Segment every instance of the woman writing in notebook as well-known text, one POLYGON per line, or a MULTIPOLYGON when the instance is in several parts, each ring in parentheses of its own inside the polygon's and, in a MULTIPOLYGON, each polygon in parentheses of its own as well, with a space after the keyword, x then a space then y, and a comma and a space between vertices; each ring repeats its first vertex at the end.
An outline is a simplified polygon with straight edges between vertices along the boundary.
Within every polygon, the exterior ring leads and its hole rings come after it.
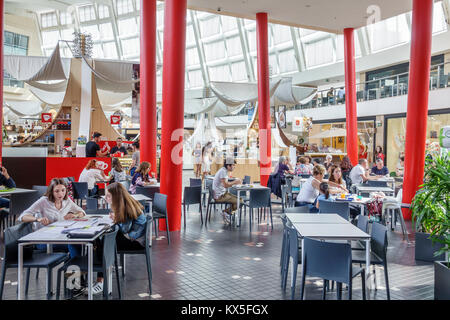
MULTIPOLYGON (((18 221, 23 222, 33 222, 33 231, 35 231, 54 222, 64 220, 69 220, 85 216, 84 210, 78 206, 68 197, 67 190, 67 185, 64 180, 57 178, 53 178, 48 186, 46 193, 19 216, 18 221)), ((54 249, 68 249, 72 257, 80 255, 80 246, 62 245, 53 245, 54 249)), ((46 250, 46 244, 37 245, 38 249, 46 250)))

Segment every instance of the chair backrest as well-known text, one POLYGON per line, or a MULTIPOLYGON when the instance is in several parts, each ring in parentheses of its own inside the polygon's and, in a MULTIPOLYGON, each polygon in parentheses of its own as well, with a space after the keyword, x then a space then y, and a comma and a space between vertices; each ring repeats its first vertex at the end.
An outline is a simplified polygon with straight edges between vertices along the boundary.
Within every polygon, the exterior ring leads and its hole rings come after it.
POLYGON ((195 186, 187 187, 184 188, 184 204, 186 205, 193 204, 197 204, 201 203, 202 194, 202 190, 200 184, 199 186, 195 186))
POLYGON ((74 199, 86 199, 88 196, 88 183, 86 182, 72 182, 73 191, 73 195, 74 199))
POLYGON ((309 213, 309 207, 307 206, 301 206, 299 207, 295 207, 285 208, 285 213, 309 213))
POLYGON ((324 179, 329 179, 329 175, 327 172, 324 176, 324 179))
POLYGON ((243 180, 243 184, 250 184, 251 181, 251 177, 246 175, 245 175, 243 180))
MULTIPOLYGON (((13 262, 13 263, 17 262, 18 256, 18 240, 23 237, 32 232, 32 223, 21 223, 5 229, 4 232, 4 250, 3 255, 4 261, 3 263, 13 262)), ((29 248, 24 247, 24 258, 32 256, 32 247, 27 247, 29 248)))
POLYGON ((19 215, 24 211, 27 209, 35 202, 39 199, 39 195, 37 191, 32 191, 34 192, 20 193, 15 193, 10 195, 10 199, 11 201, 9 214, 12 215, 19 215))
POLYGON ((371 243, 371 251, 377 255, 379 257, 385 261, 386 260, 386 256, 388 244, 387 235, 387 227, 379 223, 375 222, 373 224, 372 222, 371 243))
POLYGON ((152 208, 153 211, 163 214, 167 215, 167 195, 166 195, 159 193, 155 193, 154 196, 152 208))
POLYGON ((136 194, 141 194, 153 199, 153 198, 155 194, 160 192, 160 187, 158 186, 148 186, 144 187, 138 186, 136 188, 136 194))
POLYGON ((269 189, 250 189, 250 195, 249 206, 252 208, 263 208, 271 206, 270 197, 271 190, 269 189))
POLYGON ((305 237, 303 250, 305 259, 302 263, 305 274, 314 277, 319 277, 323 279, 332 280, 339 282, 348 284, 352 276, 352 262, 351 245, 347 243, 335 243, 320 241, 305 237))
POLYGON ((146 220, 145 233, 145 248, 150 247, 152 242, 151 243, 152 235, 152 227, 153 219, 150 215, 146 215, 147 221, 146 220))
POLYGON ((368 233, 369 220, 368 217, 360 214, 359 216, 358 214, 357 227, 364 232, 368 233))
POLYGON ((348 202, 340 202, 323 200, 319 200, 319 213, 327 214, 328 213, 334 213, 339 215, 343 218, 347 220, 349 220, 350 211, 349 204, 348 202))
POLYGON ((211 183, 208 183, 208 180, 206 180, 206 186, 208 190, 208 202, 209 202, 213 199, 213 195, 212 180, 211 183))
POLYGON ((86 209, 91 210, 96 210, 98 207, 98 199, 96 198, 91 197, 87 197, 86 200, 86 209))
POLYGON ((192 178, 190 178, 190 187, 198 186, 202 186, 202 179, 192 178))
POLYGON ((301 174, 299 175, 303 178, 310 178, 311 176, 311 174, 301 174))
POLYGON ((298 257, 299 243, 297 230, 292 226, 287 225, 286 223, 286 228, 288 233, 289 245, 289 253, 292 258, 293 258, 295 264, 298 260, 298 257))
POLYGON ((105 233, 103 236, 103 264, 104 268, 108 268, 114 264, 116 251, 116 236, 119 229, 118 225, 114 225, 113 230, 113 231, 105 233))
POLYGON ((85 212, 88 215, 109 215, 109 214, 111 211, 111 209, 102 209, 98 208, 96 209, 86 209, 85 212))
POLYGON ((38 197, 42 197, 46 192, 47 190, 47 186, 35 185, 34 186, 33 184, 32 189, 37 191, 37 195, 38 197))
POLYGON ((75 181, 74 177, 67 177, 67 179, 71 182, 75 182, 75 181))
POLYGON ((367 183, 368 186, 375 187, 387 187, 387 183, 388 182, 384 181, 368 180, 367 183))
POLYGON ((213 180, 211 179, 205 179, 205 188, 209 189, 207 188, 210 186, 212 186, 213 182, 213 180))

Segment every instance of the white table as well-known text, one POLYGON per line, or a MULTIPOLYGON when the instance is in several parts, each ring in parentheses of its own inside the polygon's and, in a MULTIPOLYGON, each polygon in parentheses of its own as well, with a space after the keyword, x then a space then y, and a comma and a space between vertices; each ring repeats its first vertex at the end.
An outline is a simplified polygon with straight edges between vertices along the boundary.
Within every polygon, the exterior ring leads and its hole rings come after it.
MULTIPOLYGON (((93 267, 93 242, 103 234, 106 230, 100 232, 92 238, 80 239, 67 238, 67 234, 55 231, 59 230, 63 231, 65 227, 55 227, 49 225, 25 236, 19 239, 18 250, 18 300, 22 300, 23 264, 23 248, 25 245, 38 244, 47 244, 47 253, 52 253, 52 244, 86 245, 88 250, 88 299, 92 300, 93 267)), ((88 221, 91 226, 95 226, 99 221, 99 219, 91 217, 88 221)), ((114 223, 106 216, 102 218, 101 223, 106 223, 111 226, 114 223)), ((68 228, 76 228, 79 224, 78 222, 68 228)), ((84 225, 86 222, 80 222, 84 225)))
POLYGON ((368 202, 372 200, 372 198, 368 197, 363 197, 360 199, 357 198, 357 195, 353 195, 353 200, 347 200, 336 198, 336 202, 347 202, 349 203, 358 205, 360 208, 361 215, 364 215, 365 207, 368 202))
POLYGON ((315 213, 311 214, 303 213, 287 213, 286 216, 291 222, 292 224, 301 223, 301 224, 306 223, 311 223, 315 224, 319 223, 324 224, 345 224, 349 222, 337 214, 319 214, 315 213))
POLYGON ((241 213, 240 204, 240 193, 242 192, 246 192, 253 189, 260 189, 258 190, 266 189, 270 189, 267 187, 265 187, 259 184, 251 184, 247 185, 235 185, 230 188, 234 188, 232 189, 236 190, 237 200, 237 209, 239 213, 239 218, 236 223, 237 228, 238 227, 240 226, 239 223, 241 213))
POLYGON ((12 194, 28 193, 32 192, 36 192, 36 190, 31 189, 13 188, 6 191, 0 191, 0 197, 4 196, 8 196, 12 194))
MULTIPOLYGON (((368 291, 368 281, 370 274, 369 267, 370 269, 370 235, 364 232, 349 222, 341 218, 343 222, 335 217, 331 217, 335 214, 305 214, 305 218, 301 218, 302 214, 295 215, 287 214, 288 220, 291 216, 294 220, 310 219, 310 222, 292 222, 293 226, 302 239, 302 248, 304 248, 304 237, 321 240, 338 240, 355 241, 360 240, 366 242, 366 264, 365 268, 366 288, 368 291), (338 223, 329 222, 335 219, 338 223), (311 216, 311 218, 306 218, 306 216, 311 216)), ((304 250, 302 250, 302 261, 305 261, 304 250)), ((367 295, 369 300, 370 295, 367 295)))
POLYGON ((390 195, 394 196, 394 189, 387 187, 383 187, 369 186, 365 184, 359 184, 357 185, 356 186, 356 191, 358 195, 363 192, 365 193, 376 192, 382 192, 386 194, 390 194, 390 195))

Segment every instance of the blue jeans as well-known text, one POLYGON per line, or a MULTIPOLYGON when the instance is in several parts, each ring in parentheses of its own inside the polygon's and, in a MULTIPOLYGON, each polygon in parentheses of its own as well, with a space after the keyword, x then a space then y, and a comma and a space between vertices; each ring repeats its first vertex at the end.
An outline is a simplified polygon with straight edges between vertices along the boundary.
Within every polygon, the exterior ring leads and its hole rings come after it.
MULTIPOLYGON (((69 251, 71 259, 78 256, 81 256, 81 245, 73 245, 61 244, 57 244, 52 246, 53 250, 64 251, 69 251)), ((39 250, 47 250, 47 245, 45 244, 37 244, 36 247, 39 250)))
POLYGON ((5 198, 0 198, 0 208, 9 208, 10 200, 5 198))

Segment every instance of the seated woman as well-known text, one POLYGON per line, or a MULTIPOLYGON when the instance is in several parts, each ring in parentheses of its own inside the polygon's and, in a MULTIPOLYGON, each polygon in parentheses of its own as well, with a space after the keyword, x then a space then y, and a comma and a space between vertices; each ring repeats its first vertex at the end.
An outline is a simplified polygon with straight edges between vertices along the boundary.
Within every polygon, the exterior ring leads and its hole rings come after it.
POLYGON ((312 173, 309 166, 305 165, 307 161, 305 157, 300 157, 299 156, 298 161, 295 171, 295 174, 298 175, 312 174, 312 173))
POLYGON ((330 167, 330 174, 329 181, 330 193, 334 194, 343 193, 347 193, 349 192, 346 187, 346 183, 344 180, 343 181, 341 168, 338 166, 334 165, 330 167))
MULTIPOLYGON (((124 186, 120 183, 115 182, 107 186, 105 193, 105 198, 112 210, 109 215, 113 222, 119 226, 119 231, 117 234, 116 240, 117 250, 136 250, 143 249, 145 244, 145 227, 147 219, 145 214, 143 212, 143 207, 139 202, 132 198, 124 186)), ((97 294, 103 291, 103 273, 97 273, 97 283, 92 287, 93 294, 97 294)), ((96 256, 98 259, 102 259, 103 254, 101 249, 96 249, 96 256)), ((98 244, 97 248, 102 248, 102 246, 98 244)))
POLYGON ((329 184, 326 182, 322 182, 319 186, 320 195, 318 197, 316 201, 316 208, 319 209, 319 200, 335 201, 335 199, 334 197, 330 195, 330 191, 329 184))
POLYGON ((281 179, 281 183, 284 184, 286 183, 285 176, 285 174, 294 174, 290 167, 292 167, 289 163, 288 158, 284 156, 281 156, 279 159, 278 173, 279 173, 281 179))
POLYGON ((97 166, 97 160, 93 159, 90 159, 86 166, 81 173, 78 181, 81 182, 87 182, 88 184, 89 196, 93 196, 97 195, 98 189, 97 184, 96 186, 96 181, 108 181, 113 177, 108 177, 104 174, 103 170, 100 170, 97 166))
POLYGON ((131 194, 135 194, 136 192, 136 187, 139 186, 146 186, 156 184, 155 180, 150 180, 149 175, 150 170, 152 165, 148 162, 144 161, 139 166, 135 172, 133 177, 131 183, 129 190, 131 194))
POLYGON ((311 211, 317 212, 313 205, 319 195, 320 185, 326 172, 325 168, 320 165, 315 167, 314 166, 313 174, 302 186, 295 202, 295 206, 308 206, 311 211))
POLYGON ((112 179, 113 182, 118 182, 125 181, 126 179, 126 173, 121 164, 118 158, 112 158, 112 169, 110 174, 113 178, 112 179))
MULTIPOLYGON (((84 210, 75 204, 68 196, 67 189, 67 185, 64 180, 57 178, 51 179, 51 181, 44 196, 39 199, 27 209, 19 216, 18 221, 23 222, 33 222, 33 231, 35 231, 54 222, 64 220, 69 220, 85 216, 84 210)), ((57 244, 59 245, 53 245, 53 249, 66 251, 69 250, 71 257, 79 256, 81 253, 81 246, 75 245, 57 244)), ((46 250, 47 245, 43 244, 39 244, 35 246, 40 250, 46 250)))

